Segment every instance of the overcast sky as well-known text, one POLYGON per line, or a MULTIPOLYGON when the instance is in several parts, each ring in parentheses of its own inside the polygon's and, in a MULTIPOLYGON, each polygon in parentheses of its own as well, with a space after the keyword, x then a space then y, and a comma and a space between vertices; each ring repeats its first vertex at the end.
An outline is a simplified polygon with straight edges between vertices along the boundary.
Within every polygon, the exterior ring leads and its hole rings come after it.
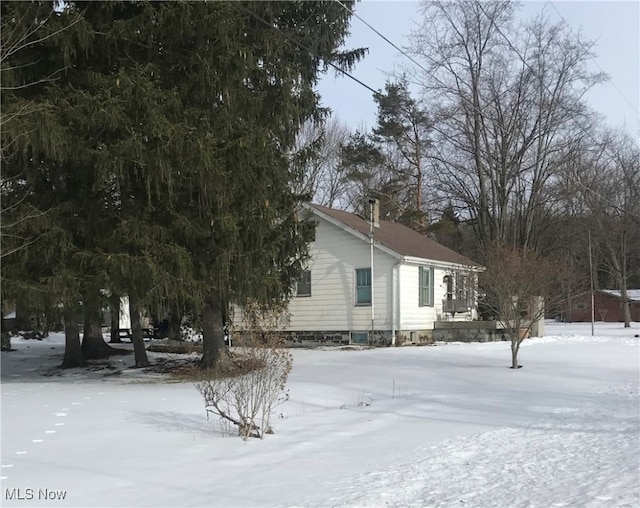
MULTIPOLYGON (((624 127, 626 131, 635 136, 640 136, 640 0, 620 1, 532 1, 523 3, 519 13, 524 20, 545 9, 553 21, 559 21, 563 18, 574 34, 580 33, 585 37, 597 42, 595 50, 598 55, 592 65, 592 70, 606 72, 611 79, 590 92, 587 98, 593 108, 606 116, 607 123, 613 127, 624 127)), ((369 55, 358 64, 352 74, 375 90, 383 89, 388 74, 401 70, 402 66, 410 63, 407 59, 354 16, 351 21, 351 34, 346 47, 369 47, 369 55)), ((323 98, 323 105, 330 107, 336 116, 353 128, 370 127, 375 123, 376 107, 370 91, 346 77, 337 77, 331 72, 319 83, 319 90, 323 98)), ((408 44, 407 37, 414 20, 419 20, 419 2, 398 0, 365 0, 356 4, 355 13, 363 19, 396 45, 402 47, 408 44)))

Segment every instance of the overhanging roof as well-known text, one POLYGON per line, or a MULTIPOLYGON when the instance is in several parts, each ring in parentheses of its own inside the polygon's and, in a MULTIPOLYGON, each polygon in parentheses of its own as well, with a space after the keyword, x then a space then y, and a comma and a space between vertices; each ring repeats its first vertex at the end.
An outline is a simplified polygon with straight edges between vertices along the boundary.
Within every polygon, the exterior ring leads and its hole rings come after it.
MULTIPOLYGON (((374 241, 403 256, 413 257, 459 265, 480 268, 482 267, 470 259, 399 223, 380 220, 379 227, 374 227, 374 241)), ((367 237, 370 231, 370 223, 364 219, 355 214, 314 204, 307 205, 319 215, 327 216, 342 224, 345 230, 351 230, 367 237)))

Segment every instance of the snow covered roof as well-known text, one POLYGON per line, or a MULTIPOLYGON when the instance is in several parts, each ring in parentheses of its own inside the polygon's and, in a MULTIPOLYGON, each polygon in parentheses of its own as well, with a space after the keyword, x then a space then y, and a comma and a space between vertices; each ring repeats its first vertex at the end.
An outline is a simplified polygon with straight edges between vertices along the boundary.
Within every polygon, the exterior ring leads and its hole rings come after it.
MULTIPOLYGON (((640 301, 640 289, 627 289, 627 293, 629 300, 634 301, 640 301)), ((621 292, 618 290, 601 290, 601 291, 617 298, 621 298, 621 292)))

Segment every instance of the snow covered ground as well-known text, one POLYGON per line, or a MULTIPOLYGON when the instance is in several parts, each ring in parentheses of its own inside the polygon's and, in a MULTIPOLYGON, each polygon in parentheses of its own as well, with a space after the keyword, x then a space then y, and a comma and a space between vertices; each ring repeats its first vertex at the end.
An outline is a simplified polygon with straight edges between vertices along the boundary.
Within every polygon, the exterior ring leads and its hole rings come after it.
MULTIPOLYGON (((547 323, 545 338, 527 340, 521 351, 522 370, 510 370, 509 343, 461 344, 364 350, 296 350, 289 385, 291 400, 279 408, 272 423, 276 433, 260 441, 224 436, 219 422, 206 419, 202 399, 191 383, 178 383, 130 369, 117 376, 110 370, 56 372, 64 348, 61 335, 42 341, 13 340, 14 352, 2 352, 2 506, 127 507, 247 507, 296 506, 300 507, 383 506, 500 507, 635 507, 640 505, 640 337, 640 324, 625 330, 621 324, 596 324, 596 337, 590 337, 590 324, 547 323)), ((116 357, 112 362, 130 362, 131 358, 116 357)))

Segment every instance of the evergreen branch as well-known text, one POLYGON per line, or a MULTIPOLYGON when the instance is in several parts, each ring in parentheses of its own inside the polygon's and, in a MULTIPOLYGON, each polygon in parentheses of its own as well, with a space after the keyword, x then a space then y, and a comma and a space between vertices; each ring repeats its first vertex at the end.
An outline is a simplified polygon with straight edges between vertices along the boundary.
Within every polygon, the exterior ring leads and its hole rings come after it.
MULTIPOLYGON (((25 43, 27 39, 40 30, 53 14, 53 9, 44 21, 34 27, 21 36, 13 43, 9 42, 8 50, 4 42, 2 46, 5 48, 5 51, 0 51, 0 63, 14 54, 30 46, 41 43, 61 33, 77 24, 84 16, 84 11, 76 16, 71 23, 60 28, 51 33, 34 40, 25 43)), ((19 26, 20 22, 15 25, 19 26)))
POLYGON ((59 69, 54 72, 47 77, 31 82, 22 85, 12 86, 0 86, 0 91, 14 90, 18 90, 23 89, 40 84, 45 83, 53 82, 58 80, 60 78, 55 78, 54 76, 62 72, 66 71, 69 67, 66 67, 59 69))

